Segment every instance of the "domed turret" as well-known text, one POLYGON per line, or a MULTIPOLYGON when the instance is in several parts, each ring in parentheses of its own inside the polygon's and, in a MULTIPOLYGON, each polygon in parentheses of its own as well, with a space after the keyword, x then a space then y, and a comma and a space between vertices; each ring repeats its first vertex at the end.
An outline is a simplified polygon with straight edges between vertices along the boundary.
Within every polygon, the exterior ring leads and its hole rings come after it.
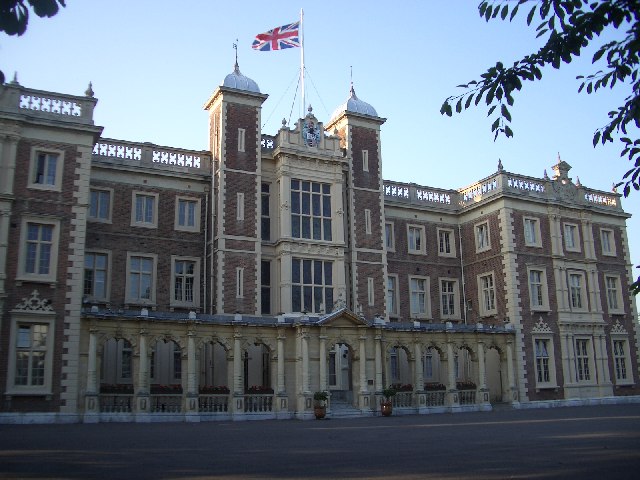
POLYGON ((222 84, 223 87, 233 88, 234 89, 248 91, 254 93, 260 93, 260 89, 255 81, 241 74, 237 61, 236 62, 234 67, 234 71, 226 76, 222 84))
POLYGON ((369 104, 358 98, 354 89, 353 84, 351 84, 350 95, 346 101, 336 109, 331 117, 332 120, 335 119, 344 112, 348 112, 377 117, 378 115, 375 109, 369 104))

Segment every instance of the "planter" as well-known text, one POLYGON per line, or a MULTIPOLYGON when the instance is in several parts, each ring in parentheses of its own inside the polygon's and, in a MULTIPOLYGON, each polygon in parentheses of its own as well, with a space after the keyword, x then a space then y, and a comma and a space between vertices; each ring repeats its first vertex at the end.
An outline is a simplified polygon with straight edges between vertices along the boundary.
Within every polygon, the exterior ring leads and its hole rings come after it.
POLYGON ((392 403, 391 401, 387 401, 385 402, 381 402, 381 412, 382 416, 389 417, 392 413, 392 403))
POLYGON ((316 419, 321 420, 319 419, 324 419, 326 415, 326 406, 323 406, 318 405, 314 406, 314 414, 316 419))

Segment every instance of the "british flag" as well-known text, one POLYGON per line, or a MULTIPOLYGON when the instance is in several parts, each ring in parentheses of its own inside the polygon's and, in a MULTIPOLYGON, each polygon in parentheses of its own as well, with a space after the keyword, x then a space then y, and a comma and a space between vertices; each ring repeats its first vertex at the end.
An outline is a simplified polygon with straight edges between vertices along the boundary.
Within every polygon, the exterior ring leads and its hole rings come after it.
POLYGON ((279 50, 289 48, 300 47, 299 30, 299 21, 274 28, 265 33, 258 34, 252 45, 253 49, 261 51, 279 50))

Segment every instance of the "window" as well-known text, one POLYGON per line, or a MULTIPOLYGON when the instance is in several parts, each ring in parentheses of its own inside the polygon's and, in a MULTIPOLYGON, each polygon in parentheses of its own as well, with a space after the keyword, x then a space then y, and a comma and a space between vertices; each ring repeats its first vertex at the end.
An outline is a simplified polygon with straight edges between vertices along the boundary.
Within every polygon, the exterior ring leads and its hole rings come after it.
POLYGON ((497 311, 495 299, 494 277, 493 273, 479 275, 479 287, 480 309, 480 315, 483 316, 496 315, 497 311))
POLYGON ((88 219, 92 221, 103 222, 111 222, 111 198, 112 192, 111 190, 95 189, 90 189, 90 202, 88 219))
POLYGON ((566 250, 571 251, 580 252, 580 243, 579 239, 578 226, 575 224, 570 224, 564 223, 564 236, 565 246, 566 250))
POLYGON ((292 258, 292 310, 295 312, 305 312, 320 313, 328 311, 333 308, 333 283, 332 279, 333 273, 333 263, 328 261, 292 258))
POLYGON ((397 277, 391 275, 387 277, 387 313, 391 316, 396 316, 399 314, 398 309, 397 294, 398 296, 397 281, 397 277))
POLYGON ((44 151, 33 149, 31 153, 31 159, 29 167, 29 178, 28 187, 35 189, 61 191, 63 170, 63 160, 64 156, 62 151, 44 151))
POLYGON ((103 301, 108 299, 108 275, 109 257, 108 253, 89 252, 85 252, 84 279, 84 288, 83 293, 88 299, 96 301, 103 301))
POLYGON ((243 298, 244 296, 244 268, 242 267, 237 267, 236 270, 236 298, 243 298))
POLYGON ((263 260, 261 263, 261 277, 260 281, 261 289, 261 313, 267 315, 271 314, 271 262, 263 260))
POLYGON ((627 372, 627 340, 617 339, 613 339, 613 353, 616 383, 629 383, 629 378, 627 372))
POLYGON ((604 275, 605 284, 607 301, 608 308, 610 313, 624 313, 624 307, 623 305, 620 285, 620 277, 616 275, 604 275))
POLYGON ((427 277, 409 277, 410 297, 410 316, 413 318, 425 318, 429 317, 428 298, 429 300, 429 282, 427 277))
POLYGON ((458 284, 457 280, 451 279, 440 279, 440 296, 441 300, 440 305, 440 313, 443 318, 459 318, 459 314, 457 306, 459 301, 458 298, 458 284))
POLYGON ((127 253, 127 288, 126 303, 149 304, 155 303, 156 294, 155 290, 156 274, 156 255, 127 253))
POLYGON ((171 292, 172 290, 171 302, 171 306, 194 307, 199 306, 199 281, 200 275, 199 270, 200 264, 198 258, 172 256, 172 277, 171 292))
POLYGON ((291 179, 291 203, 292 237, 297 238, 305 238, 317 240, 332 240, 331 206, 330 185, 321 183, 291 179))
POLYGON ((555 367, 554 358, 554 350, 552 338, 533 338, 534 346, 536 383, 538 387, 543 388, 556 387, 555 367))
POLYGON ((585 277, 583 272, 568 272, 569 288, 569 296, 570 306, 572 310, 587 310, 587 305, 586 292, 585 277))
POLYGON ((29 318, 15 319, 11 329, 10 342, 10 350, 7 393, 18 394, 22 393, 35 394, 51 394, 52 361, 54 328, 53 320, 39 320, 35 321, 29 318))
POLYGON ((540 223, 538 218, 524 217, 524 233, 525 245, 530 246, 541 247, 540 223))
POLYGON ((261 236, 263 241, 271 241, 270 234, 270 184, 266 183, 262 183, 261 188, 261 236))
POLYGON ((425 380, 432 380, 434 376, 433 348, 429 346, 425 351, 423 358, 423 376, 425 380))
POLYGON ((589 339, 575 339, 575 351, 576 373, 576 381, 580 382, 583 381, 590 381, 591 377, 590 352, 591 348, 589 339))
POLYGON ((489 227, 488 222, 484 222, 475 226, 475 235, 476 251, 481 252, 490 249, 489 231, 489 227))
POLYGON ((149 193, 133 192, 132 209, 132 220, 131 225, 133 226, 149 228, 156 228, 158 215, 157 208, 158 198, 158 194, 149 193))
POLYGON ((369 172, 368 151, 369 150, 362 150, 362 159, 363 171, 369 172))
POLYGON ((390 222, 385 222, 385 244, 388 251, 395 251, 394 227, 394 224, 390 222))
POLYGON ((455 244, 454 233, 452 229, 437 228, 438 238, 438 252, 439 256, 451 257, 455 257, 456 253, 455 244))
POLYGON ((424 245, 425 230, 423 226, 408 225, 408 252, 415 254, 421 254, 425 253, 425 243, 424 245))
POLYGON ((374 286, 374 280, 372 277, 368 277, 367 280, 368 305, 372 307, 375 303, 374 286))
POLYGON ((615 239, 613 230, 609 229, 601 229, 600 232, 602 254, 608 256, 616 256, 616 250, 615 239))
POLYGON ((51 220, 47 218, 37 218, 23 218, 21 229, 21 239, 19 257, 19 280, 52 282, 56 282, 59 228, 60 224, 58 220, 51 220))
POLYGON ((245 216, 245 200, 244 193, 238 191, 237 196, 237 211, 236 220, 241 221, 243 221, 245 216))
POLYGON ((365 233, 370 235, 372 231, 371 228, 371 210, 367 209, 366 208, 364 212, 365 216, 365 233))
POLYGON ((546 280, 546 269, 537 266, 535 267, 528 267, 528 276, 529 286, 530 304, 531 310, 540 310, 547 311, 549 310, 548 291, 546 280))
POLYGON ((238 151, 241 152, 245 152, 245 129, 239 127, 238 132, 238 151))
POLYGON ((200 207, 201 203, 199 199, 178 196, 180 197, 176 197, 176 207, 174 223, 174 229, 181 231, 199 232, 200 226, 200 207))

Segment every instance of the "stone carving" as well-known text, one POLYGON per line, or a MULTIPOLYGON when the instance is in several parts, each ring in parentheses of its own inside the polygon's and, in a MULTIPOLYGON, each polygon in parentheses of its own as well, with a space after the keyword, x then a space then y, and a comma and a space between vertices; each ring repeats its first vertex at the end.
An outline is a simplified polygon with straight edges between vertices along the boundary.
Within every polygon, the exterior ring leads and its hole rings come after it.
POLYGON ((29 298, 23 296, 22 302, 17 305, 14 309, 14 311, 37 312, 53 312, 53 309, 51 305, 51 301, 47 299, 41 299, 37 290, 34 290, 29 298))
POLYGON ((616 320, 616 323, 612 326, 611 330, 611 334, 622 334, 627 335, 628 333, 624 326, 621 324, 619 320, 616 320))
POLYGON ((552 331, 548 324, 541 318, 543 317, 539 317, 539 321, 537 322, 532 330, 532 333, 552 333, 552 331))

